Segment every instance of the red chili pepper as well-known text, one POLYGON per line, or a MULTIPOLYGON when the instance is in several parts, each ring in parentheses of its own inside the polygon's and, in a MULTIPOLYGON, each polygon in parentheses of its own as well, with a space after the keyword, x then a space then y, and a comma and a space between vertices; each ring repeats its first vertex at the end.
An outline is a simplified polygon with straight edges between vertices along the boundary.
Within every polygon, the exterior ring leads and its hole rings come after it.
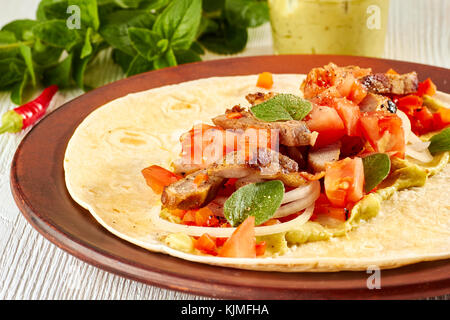
POLYGON ((36 99, 16 108, 5 113, 2 118, 2 124, 0 127, 0 134, 7 132, 14 133, 19 132, 24 129, 34 124, 42 117, 43 117, 53 97, 59 88, 55 84, 43 90, 43 91, 36 99))

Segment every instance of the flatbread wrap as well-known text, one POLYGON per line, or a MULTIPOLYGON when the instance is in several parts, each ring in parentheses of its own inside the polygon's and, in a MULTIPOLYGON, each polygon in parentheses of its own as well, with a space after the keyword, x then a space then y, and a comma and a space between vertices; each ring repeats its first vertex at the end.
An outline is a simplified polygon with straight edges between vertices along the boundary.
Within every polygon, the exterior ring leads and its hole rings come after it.
POLYGON ((374 74, 371 70, 357 67, 341 67, 331 64, 313 69, 308 75, 292 74, 272 74, 272 84, 261 83, 261 75, 206 78, 134 93, 110 102, 94 111, 79 125, 68 144, 64 161, 66 186, 74 200, 89 211, 100 224, 115 235, 140 247, 197 262, 253 270, 292 272, 312 272, 354 270, 365 270, 369 267, 393 268, 412 263, 450 258, 450 201, 446 193, 450 186, 450 173, 448 145, 448 96, 435 90, 430 79, 419 83, 416 73, 401 75, 391 71, 385 74, 374 74))

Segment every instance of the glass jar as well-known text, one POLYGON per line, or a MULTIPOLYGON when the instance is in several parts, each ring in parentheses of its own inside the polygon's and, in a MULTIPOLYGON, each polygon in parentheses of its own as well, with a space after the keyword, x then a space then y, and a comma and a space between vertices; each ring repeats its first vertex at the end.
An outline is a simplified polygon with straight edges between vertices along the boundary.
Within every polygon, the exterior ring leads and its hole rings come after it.
POLYGON ((380 57, 384 54, 385 37, 387 28, 389 7, 389 0, 268 0, 269 6, 274 49, 276 54, 332 54, 380 57))

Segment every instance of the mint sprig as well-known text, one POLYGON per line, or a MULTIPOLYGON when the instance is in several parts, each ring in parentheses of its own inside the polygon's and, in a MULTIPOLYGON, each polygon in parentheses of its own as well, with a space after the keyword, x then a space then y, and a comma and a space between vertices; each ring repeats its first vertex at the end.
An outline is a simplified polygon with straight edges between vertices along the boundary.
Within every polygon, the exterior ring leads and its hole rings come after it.
POLYGON ((389 156, 384 153, 375 153, 362 158, 364 169, 364 176, 365 180, 364 187, 364 191, 367 193, 373 189, 387 177, 390 171, 391 166, 391 162, 389 156))
POLYGON ((277 95, 266 101, 251 107, 251 111, 256 118, 268 122, 294 120, 301 120, 312 110, 312 106, 310 102, 292 94, 277 94, 277 95))
POLYGON ((278 180, 257 183, 252 183, 240 188, 231 195, 224 204, 224 214, 227 220, 232 226, 236 226, 240 224, 249 216, 255 216, 255 225, 260 225, 271 218, 280 206, 284 195, 284 186, 282 182, 278 180))

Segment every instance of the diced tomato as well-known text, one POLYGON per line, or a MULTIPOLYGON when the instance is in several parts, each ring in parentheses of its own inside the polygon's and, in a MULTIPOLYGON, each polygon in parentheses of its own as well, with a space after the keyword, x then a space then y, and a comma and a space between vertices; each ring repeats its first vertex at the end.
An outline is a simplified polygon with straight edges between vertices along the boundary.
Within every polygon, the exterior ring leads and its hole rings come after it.
POLYGON ((258 77, 257 84, 255 84, 259 87, 267 89, 271 89, 273 85, 273 80, 272 73, 268 72, 262 72, 258 77))
POLYGON ((434 124, 434 119, 433 115, 426 106, 421 106, 423 107, 416 108, 414 111, 414 115, 411 124, 413 132, 419 135, 425 134, 433 130, 434 124))
POLYGON ((216 245, 218 248, 223 246, 226 241, 229 239, 227 238, 216 238, 216 245))
POLYGON ((195 212, 195 224, 198 226, 211 227, 215 227, 219 226, 219 221, 208 207, 205 207, 201 208, 195 212))
POLYGON ((255 216, 250 216, 239 225, 228 240, 224 243, 223 247, 219 251, 219 256, 224 257, 249 258, 256 258, 256 253, 255 224, 255 216))
POLYGON ((173 209, 169 212, 173 215, 178 217, 182 219, 187 211, 185 210, 177 209, 173 209))
POLYGON ((257 243, 255 247, 256 255, 257 256, 259 256, 264 255, 266 248, 266 242, 264 241, 260 241, 262 242, 257 243))
POLYGON ((355 104, 344 98, 337 100, 335 107, 337 111, 345 126, 347 136, 360 136, 361 134, 359 119, 361 116, 360 108, 355 104))
POLYGON ((396 114, 392 114, 386 111, 374 111, 365 113, 361 116, 360 121, 362 130, 365 137, 373 148, 375 152, 381 152, 392 153, 392 155, 402 158, 404 157, 405 145, 404 133, 401 119, 396 114))
POLYGON ((156 165, 151 166, 146 168, 141 171, 145 179, 148 186, 150 186, 155 193, 160 194, 163 192, 163 188, 181 179, 182 177, 168 170, 156 165))
POLYGON ((199 239, 195 240, 194 245, 195 248, 205 253, 213 255, 217 255, 217 251, 216 238, 213 237, 207 234, 203 234, 199 239))
POLYGON ((423 102, 423 99, 420 97, 416 95, 408 95, 398 99, 397 103, 397 107, 401 108, 404 107, 418 107, 422 106, 423 102))
POLYGON ((184 215, 182 219, 182 223, 186 225, 196 225, 196 211, 194 210, 188 210, 184 215))
POLYGON ((434 84, 430 78, 427 78, 426 80, 420 83, 419 82, 418 88, 417 95, 421 96, 426 95, 433 96, 436 92, 437 89, 435 84, 434 84))
POLYGON ((330 107, 324 106, 314 106, 313 109, 307 117, 306 121, 308 128, 312 131, 317 131, 319 134, 314 147, 319 147, 328 145, 337 141, 343 136, 345 135, 346 131, 344 124, 336 110, 330 107))
POLYGON ((368 93, 366 88, 363 84, 356 80, 357 81, 354 81, 350 94, 347 97, 348 100, 350 100, 357 105, 366 97, 368 93))
POLYGON ((325 191, 328 199, 332 205, 339 207, 344 207, 349 203, 353 203, 358 201, 363 197, 364 173, 363 163, 361 158, 356 157, 355 159, 348 158, 338 161, 326 164, 326 172, 324 181, 325 191))
POLYGON ((349 211, 347 208, 343 207, 333 207, 329 200, 328 199, 325 194, 322 193, 316 201, 315 204, 314 212, 315 218, 319 215, 326 215, 338 220, 345 221, 347 220, 349 211))
POLYGON ((440 130, 450 125, 450 109, 442 107, 438 109, 438 111, 433 114, 434 122, 434 130, 440 130))

